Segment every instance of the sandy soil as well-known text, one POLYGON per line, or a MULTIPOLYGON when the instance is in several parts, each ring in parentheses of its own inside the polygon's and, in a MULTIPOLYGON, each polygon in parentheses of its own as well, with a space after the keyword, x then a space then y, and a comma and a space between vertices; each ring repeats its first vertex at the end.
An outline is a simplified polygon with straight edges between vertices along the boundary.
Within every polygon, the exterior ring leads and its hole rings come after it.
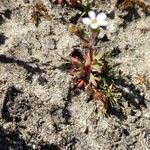
POLYGON ((115 0, 105 1, 97 0, 95 5, 97 12, 104 11, 108 16, 110 23, 114 24, 115 28, 113 31, 103 31, 100 33, 96 47, 100 50, 114 52, 113 62, 119 63, 117 69, 122 71, 126 81, 123 88, 128 88, 129 92, 122 99, 123 113, 113 111, 109 116, 104 117, 93 112, 94 108, 93 102, 88 100, 88 95, 82 91, 73 91, 71 88, 71 80, 67 73, 65 62, 62 57, 66 58, 75 48, 81 49, 81 44, 77 37, 68 32, 68 24, 76 21, 80 22, 82 19, 77 17, 81 12, 77 9, 70 8, 66 6, 52 5, 45 0, 44 4, 47 8, 50 17, 48 19, 44 17, 40 17, 41 20, 37 27, 31 17, 34 9, 35 1, 21 0, 0 0, 0 111, 0 150, 12 149, 17 150, 31 149, 52 150, 108 150, 146 150, 150 149, 150 63, 150 17, 144 13, 141 9, 136 7, 126 11, 121 11, 115 7, 115 0), (144 79, 142 83, 134 86, 135 82, 140 75, 144 79))

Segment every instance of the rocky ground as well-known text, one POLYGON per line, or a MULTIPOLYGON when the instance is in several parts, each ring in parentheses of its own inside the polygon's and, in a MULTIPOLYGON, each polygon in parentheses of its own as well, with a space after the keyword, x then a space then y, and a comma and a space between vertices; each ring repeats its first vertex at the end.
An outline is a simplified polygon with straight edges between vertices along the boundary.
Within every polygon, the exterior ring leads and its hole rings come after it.
POLYGON ((94 105, 92 101, 88 101, 88 95, 82 91, 73 91, 71 88, 71 81, 68 75, 64 59, 76 48, 82 49, 79 39, 68 31, 68 23, 81 22, 80 14, 80 10, 71 8, 65 5, 50 4, 45 0, 44 4, 47 10, 42 14, 39 13, 40 18, 39 22, 35 22, 35 17, 34 13, 38 11, 35 7, 36 1, 24 0, 0 0, 0 111, 0 150, 12 149, 17 150, 31 149, 52 150, 106 150, 146 150, 150 149, 150 58, 150 19, 149 14, 145 14, 142 9, 137 7, 124 11, 118 9, 115 5, 116 0, 106 1, 97 0, 95 6, 96 12, 105 11, 111 24, 115 25, 113 31, 103 31, 100 33, 96 47, 101 50, 114 52, 113 62, 119 63, 118 70, 122 71, 125 78, 124 88, 129 90, 122 99, 123 112, 114 110, 108 116, 104 117, 94 112, 94 105))

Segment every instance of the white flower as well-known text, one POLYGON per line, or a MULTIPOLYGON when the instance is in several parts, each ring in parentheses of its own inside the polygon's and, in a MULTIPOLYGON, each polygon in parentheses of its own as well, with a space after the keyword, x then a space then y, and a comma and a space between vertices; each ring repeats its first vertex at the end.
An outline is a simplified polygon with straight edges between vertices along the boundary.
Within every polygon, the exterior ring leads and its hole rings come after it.
POLYGON ((96 29, 100 26, 107 26, 108 24, 107 20, 106 22, 107 17, 105 13, 100 13, 96 16, 95 12, 93 11, 89 11, 88 14, 90 16, 82 19, 83 23, 89 26, 93 29, 96 29))

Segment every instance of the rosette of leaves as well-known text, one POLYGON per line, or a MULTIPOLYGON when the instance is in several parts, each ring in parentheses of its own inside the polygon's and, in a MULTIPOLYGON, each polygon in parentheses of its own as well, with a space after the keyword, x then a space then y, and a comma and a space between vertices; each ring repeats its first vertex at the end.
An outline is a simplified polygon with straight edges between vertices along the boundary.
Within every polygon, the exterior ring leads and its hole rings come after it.
POLYGON ((100 80, 100 75, 104 73, 106 68, 107 68, 107 61, 100 55, 96 55, 96 52, 92 50, 85 52, 84 56, 80 51, 76 50, 71 54, 70 59, 70 61, 72 65, 72 70, 71 68, 70 74, 74 80, 75 82, 76 87, 80 88, 84 88, 89 84, 95 87, 99 86, 97 84, 100 80))
POLYGON ((110 103, 112 104, 117 103, 118 97, 118 96, 114 90, 113 83, 110 72, 111 68, 108 64, 108 61, 106 61, 106 55, 98 54, 97 53, 94 49, 87 51, 83 54, 78 50, 74 50, 72 54, 70 55, 70 59, 71 67, 70 72, 69 72, 73 80, 73 83, 75 88, 79 88, 87 91, 87 92, 93 99, 96 104, 101 107, 104 112, 106 112, 108 107, 110 103))

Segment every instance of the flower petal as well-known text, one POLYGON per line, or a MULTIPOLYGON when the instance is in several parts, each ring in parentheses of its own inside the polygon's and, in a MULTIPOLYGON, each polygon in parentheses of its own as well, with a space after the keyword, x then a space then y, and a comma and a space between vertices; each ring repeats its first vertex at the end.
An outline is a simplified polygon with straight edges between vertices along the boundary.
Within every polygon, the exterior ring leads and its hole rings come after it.
POLYGON ((99 13, 96 18, 96 20, 106 20, 107 18, 106 14, 104 13, 99 13))
POLYGON ((99 26, 99 24, 97 23, 92 23, 91 26, 92 29, 97 29, 99 26))
POLYGON ((106 21, 100 21, 98 22, 99 26, 107 26, 108 24, 108 22, 106 21))
POLYGON ((92 21, 91 20, 90 18, 86 17, 87 18, 83 18, 82 20, 84 24, 89 25, 90 25, 92 21))
POLYGON ((89 11, 88 14, 89 16, 92 20, 96 18, 96 15, 94 11, 89 11))

